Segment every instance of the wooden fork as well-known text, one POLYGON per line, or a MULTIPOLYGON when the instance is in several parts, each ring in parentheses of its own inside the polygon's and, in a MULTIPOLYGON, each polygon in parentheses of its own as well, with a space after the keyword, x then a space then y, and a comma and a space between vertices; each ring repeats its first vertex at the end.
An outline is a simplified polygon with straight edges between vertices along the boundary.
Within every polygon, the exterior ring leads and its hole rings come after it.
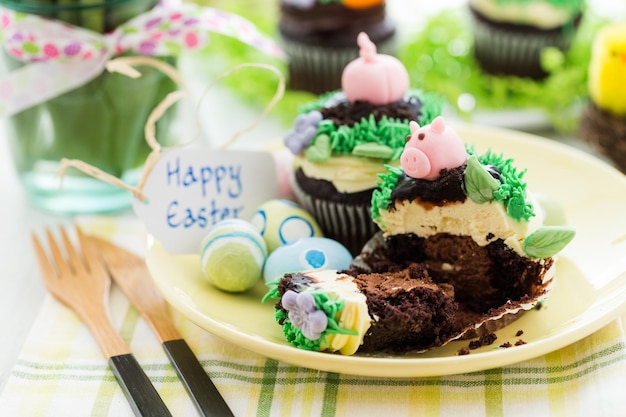
POLYGON ((136 416, 172 416, 147 376, 122 338, 112 325, 108 314, 108 296, 111 282, 105 266, 94 244, 76 227, 80 249, 80 253, 72 244, 65 230, 61 227, 60 232, 67 257, 66 259, 50 231, 46 230, 47 239, 51 254, 51 260, 47 257, 42 245, 36 236, 32 235, 34 247, 45 285, 52 294, 76 313, 91 331, 131 406, 136 416))

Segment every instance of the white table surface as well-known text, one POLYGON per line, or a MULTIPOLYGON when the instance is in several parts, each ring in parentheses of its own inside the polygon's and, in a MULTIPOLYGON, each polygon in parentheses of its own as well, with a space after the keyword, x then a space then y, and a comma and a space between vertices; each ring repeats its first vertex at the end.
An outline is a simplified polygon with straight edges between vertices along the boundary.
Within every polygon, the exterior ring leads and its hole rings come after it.
MULTIPOLYGON (((46 291, 39 274, 31 244, 30 231, 41 233, 45 227, 55 227, 60 223, 70 224, 71 220, 70 216, 63 216, 43 212, 30 206, 18 181, 9 152, 7 138, 0 136, 0 271, 0 352, 0 392, 2 392, 22 345, 39 310, 46 291)), ((210 138, 212 143, 227 139, 236 132, 223 122, 230 116, 236 114, 242 116, 240 111, 248 112, 246 120, 251 120, 259 114, 250 110, 218 87, 215 92, 209 95, 209 99, 219 104, 213 107, 217 113, 212 117, 221 122, 203 126, 206 138, 210 138)), ((247 141, 254 142, 278 138, 282 131, 280 125, 270 117, 252 132, 246 135, 238 145, 245 146, 247 141)), ((403 3, 407 0, 393 0, 389 2, 392 10, 399 10, 398 5, 401 1, 403 6, 412 5, 422 13, 431 14, 440 7, 461 5, 465 0, 441 0, 437 2, 426 2, 418 1, 403 3)), ((603 10, 613 10, 609 15, 615 16, 615 12, 626 17, 626 2, 611 0, 592 0, 603 10)), ((574 138, 568 137, 556 138, 574 146, 586 147, 574 138)), ((555 137, 551 131, 534 133, 555 137)), ((398 16, 406 23, 406 14, 398 16)), ((132 216, 131 211, 119 215, 132 216)))

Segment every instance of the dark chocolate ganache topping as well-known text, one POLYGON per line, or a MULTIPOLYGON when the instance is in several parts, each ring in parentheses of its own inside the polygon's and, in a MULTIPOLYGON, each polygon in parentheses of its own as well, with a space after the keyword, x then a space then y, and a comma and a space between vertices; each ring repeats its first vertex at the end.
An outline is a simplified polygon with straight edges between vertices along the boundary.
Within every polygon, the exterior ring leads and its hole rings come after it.
POLYGON ((419 121, 422 103, 416 96, 409 96, 401 100, 382 105, 375 105, 365 101, 357 101, 353 103, 349 103, 343 94, 339 99, 330 106, 320 109, 324 119, 331 119, 336 126, 346 125, 352 127, 356 122, 360 122, 363 118, 368 119, 372 114, 377 122, 384 116, 394 119, 419 121))
POLYGON ((463 202, 467 197, 463 185, 463 180, 466 164, 450 170, 444 168, 441 172, 440 177, 434 180, 416 179, 403 174, 398 180, 397 184, 391 195, 392 202, 401 201, 412 201, 419 197, 420 200, 431 203, 435 205, 442 205, 448 202, 463 202))

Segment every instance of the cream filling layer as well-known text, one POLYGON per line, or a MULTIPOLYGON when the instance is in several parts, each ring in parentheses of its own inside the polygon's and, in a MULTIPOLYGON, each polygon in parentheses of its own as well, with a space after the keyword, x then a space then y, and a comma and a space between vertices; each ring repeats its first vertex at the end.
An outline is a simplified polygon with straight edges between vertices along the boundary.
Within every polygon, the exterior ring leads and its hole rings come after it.
POLYGON ((315 163, 308 161, 304 156, 296 156, 293 163, 294 169, 302 168, 303 172, 307 177, 331 182, 339 192, 346 193, 354 193, 375 188, 379 179, 378 174, 386 172, 385 164, 398 166, 400 161, 384 162, 379 159, 343 155, 341 156, 333 156, 327 162, 321 163, 315 163))
POLYGON ((337 314, 335 318, 340 327, 357 333, 356 335, 336 334, 329 334, 325 336, 325 343, 321 344, 320 349, 334 352, 338 351, 344 355, 353 355, 362 343, 365 335, 371 325, 372 319, 369 315, 365 296, 353 281, 351 276, 344 274, 338 274, 336 270, 319 270, 303 273, 313 281, 311 288, 325 291, 331 297, 343 301, 345 306, 337 314))
POLYGON ((470 236, 479 246, 484 246, 497 239, 501 239, 521 256, 525 256, 523 249, 523 244, 525 237, 543 225, 543 216, 538 213, 528 221, 518 221, 510 217, 501 203, 493 202, 478 204, 468 198, 463 202, 449 203, 443 206, 423 205, 415 202, 403 201, 396 202, 395 209, 382 211, 377 222, 383 231, 385 236, 400 234, 413 233, 421 237, 429 237, 439 233, 446 233, 458 236, 470 236))
POLYGON ((503 3, 496 0, 469 0, 472 7, 493 21, 531 25, 543 29, 550 29, 558 27, 568 22, 573 18, 574 14, 570 9, 556 7, 544 1, 538 0, 531 2, 509 2, 503 3))

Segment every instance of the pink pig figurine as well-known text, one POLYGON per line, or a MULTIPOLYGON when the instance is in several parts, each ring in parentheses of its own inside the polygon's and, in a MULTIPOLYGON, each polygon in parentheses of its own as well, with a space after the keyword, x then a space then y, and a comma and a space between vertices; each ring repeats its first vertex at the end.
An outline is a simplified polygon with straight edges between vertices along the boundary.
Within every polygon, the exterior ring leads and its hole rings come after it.
POLYGON ((412 178, 432 180, 438 178, 443 168, 451 169, 460 166, 466 161, 468 156, 463 142, 459 135, 451 128, 446 125, 443 117, 438 116, 431 123, 420 128, 417 122, 413 121, 410 122, 411 135, 408 139, 401 157, 401 165, 405 173, 412 178))
POLYGON ((360 32, 357 38, 357 43, 360 48, 360 56, 345 67, 342 76, 342 88, 349 102, 361 100, 377 105, 387 104, 402 99, 409 87, 409 76, 405 67, 397 58, 383 54, 377 54, 376 47, 365 32, 360 32))

